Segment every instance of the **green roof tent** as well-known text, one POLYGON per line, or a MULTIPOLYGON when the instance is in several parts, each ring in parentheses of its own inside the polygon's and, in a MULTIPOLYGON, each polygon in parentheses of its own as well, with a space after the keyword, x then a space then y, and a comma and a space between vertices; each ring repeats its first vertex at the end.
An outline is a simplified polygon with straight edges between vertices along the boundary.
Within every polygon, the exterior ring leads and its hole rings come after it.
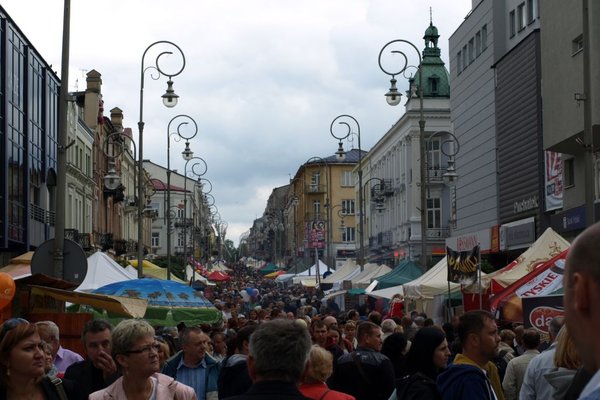
POLYGON ((279 270, 279 269, 276 264, 270 263, 262 269, 259 270, 259 273, 264 276, 268 274, 279 270))
POLYGON ((420 266, 409 260, 404 260, 393 269, 393 270, 386 274, 377 278, 378 283, 375 289, 379 290, 404 284, 413 280, 419 277, 424 273, 420 266))

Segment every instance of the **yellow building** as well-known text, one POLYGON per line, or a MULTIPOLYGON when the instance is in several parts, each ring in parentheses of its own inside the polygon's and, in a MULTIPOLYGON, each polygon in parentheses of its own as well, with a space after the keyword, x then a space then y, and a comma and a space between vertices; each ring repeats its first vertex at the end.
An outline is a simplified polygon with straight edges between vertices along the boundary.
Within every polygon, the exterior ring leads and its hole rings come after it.
POLYGON ((312 264, 315 259, 315 249, 318 250, 319 258, 329 266, 339 265, 347 259, 355 259, 357 255, 357 242, 358 238, 357 225, 358 202, 355 197, 355 184, 357 177, 352 172, 358 162, 359 152, 356 148, 346 153, 346 158, 342 162, 332 156, 326 158, 314 157, 301 165, 290 183, 284 214, 286 218, 286 252, 293 260, 304 259, 312 264))

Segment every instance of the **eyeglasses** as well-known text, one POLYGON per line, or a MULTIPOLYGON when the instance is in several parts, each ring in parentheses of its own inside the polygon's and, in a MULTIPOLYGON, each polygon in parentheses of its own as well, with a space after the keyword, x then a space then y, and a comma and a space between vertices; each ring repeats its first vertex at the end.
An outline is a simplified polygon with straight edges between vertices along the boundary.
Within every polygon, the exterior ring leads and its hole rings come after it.
POLYGON ((29 324, 29 321, 26 320, 22 318, 13 318, 6 320, 2 325, 0 329, 0 342, 1 342, 9 331, 13 329, 17 326, 23 324, 29 324))
POLYGON ((125 354, 129 355, 130 354, 134 354, 149 353, 152 351, 159 352, 160 348, 160 344, 156 343, 153 343, 155 344, 145 346, 139 349, 126 351, 125 354))

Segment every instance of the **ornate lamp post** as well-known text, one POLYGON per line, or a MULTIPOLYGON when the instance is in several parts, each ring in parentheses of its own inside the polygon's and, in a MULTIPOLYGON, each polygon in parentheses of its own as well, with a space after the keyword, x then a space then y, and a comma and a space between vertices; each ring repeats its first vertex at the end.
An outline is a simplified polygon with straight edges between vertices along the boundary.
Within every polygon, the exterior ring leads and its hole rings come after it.
POLYGON ((186 161, 184 169, 184 213, 183 236, 183 246, 184 264, 188 262, 187 251, 188 248, 187 243, 187 230, 188 226, 187 209, 187 191, 188 169, 188 163, 193 162, 189 171, 192 175, 199 178, 203 176, 207 171, 207 165, 205 161, 200 157, 192 157, 186 161))
POLYGON ((423 84, 421 63, 422 59, 420 50, 412 43, 406 40, 400 39, 396 39, 384 45, 379 54, 378 61, 380 69, 386 74, 391 76, 391 85, 389 91, 385 94, 386 100, 389 105, 395 106, 399 104, 401 99, 401 95, 396 88, 396 82, 395 75, 404 74, 408 67, 414 67, 408 64, 408 56, 404 51, 396 49, 397 45, 406 45, 415 50, 418 56, 419 64, 418 72, 419 80, 419 85, 415 88, 411 88, 411 92, 417 91, 419 98, 419 129, 420 135, 419 139, 420 147, 420 179, 421 183, 420 194, 421 218, 421 265, 425 271, 427 268, 427 211, 426 209, 427 205, 426 190, 424 183, 426 179, 426 164, 425 121, 423 113, 423 91, 421 87, 423 84), (384 53, 390 47, 390 54, 399 54, 403 59, 402 67, 396 72, 390 72, 383 67, 382 62, 382 57, 384 53))
POLYGON ((336 156, 339 161, 343 161, 345 158, 345 152, 343 148, 343 140, 347 139, 352 141, 352 135, 356 135, 358 139, 358 149, 359 153, 358 158, 358 167, 357 171, 359 182, 359 200, 359 245, 358 262, 362 272, 364 268, 364 206, 362 190, 363 185, 362 180, 362 154, 360 130, 360 126, 357 120, 353 116, 343 114, 335 117, 330 126, 330 132, 333 137, 339 141, 339 146, 336 152, 336 156), (341 135, 334 132, 334 126, 336 122, 346 126, 347 132, 341 135), (352 125, 357 127, 356 133, 352 129, 352 125))
POLYGON ((143 275, 144 246, 143 241, 143 224, 142 220, 143 216, 144 191, 143 184, 143 131, 144 127, 143 112, 144 88, 145 74, 148 69, 158 74, 150 76, 157 81, 162 75, 168 77, 166 93, 162 95, 163 103, 168 108, 174 107, 177 103, 178 95, 175 94, 171 78, 180 74, 185 67, 185 56, 179 47, 175 44, 169 41, 157 41, 148 46, 143 53, 141 61, 140 86, 140 100, 138 130, 139 131, 138 164, 138 208, 137 212, 138 220, 138 253, 137 257, 138 265, 138 276, 140 279, 143 275), (173 51, 163 51, 158 54, 153 65, 145 66, 145 59, 146 55, 151 48, 160 45, 168 46, 176 49, 182 58, 182 63, 181 68, 173 73, 167 73, 160 68, 159 61, 162 56, 168 54, 173 54, 173 51))
MULTIPOLYGON (((184 114, 180 114, 172 118, 169 122, 167 129, 167 196, 165 209, 169 210, 171 206, 171 181, 170 158, 170 147, 171 137, 173 137, 175 141, 186 140, 185 148, 181 155, 186 162, 193 157, 193 153, 190 149, 189 145, 189 141, 196 136, 198 131, 196 121, 189 116, 184 114), (184 127, 191 123, 194 129, 187 134, 181 130, 184 127), (176 131, 172 133, 171 124, 177 120, 176 131)), ((167 225, 170 229, 167 229, 167 279, 170 280, 171 272, 171 232, 170 228, 171 224, 171 213, 167 212, 167 225)))

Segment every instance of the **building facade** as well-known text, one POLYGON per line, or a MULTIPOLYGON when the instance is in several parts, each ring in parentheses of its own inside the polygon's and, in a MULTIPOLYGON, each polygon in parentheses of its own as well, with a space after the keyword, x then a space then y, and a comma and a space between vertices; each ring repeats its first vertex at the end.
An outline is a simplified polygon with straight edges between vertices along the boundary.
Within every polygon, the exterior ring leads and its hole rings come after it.
POLYGON ((425 261, 421 254, 422 236, 421 190, 426 190, 427 233, 425 246, 428 255, 437 258, 445 254, 444 240, 448 235, 454 222, 453 191, 444 184, 443 175, 448 171, 448 162, 457 149, 451 142, 452 127, 450 121, 450 95, 449 74, 440 56, 440 50, 437 44, 439 36, 436 27, 430 24, 424 35, 425 46, 422 52, 421 71, 423 82, 419 81, 419 72, 415 72, 415 79, 410 79, 404 114, 394 125, 370 150, 364 161, 364 168, 365 226, 368 235, 369 261, 393 265, 399 259, 407 258, 418 262, 425 261), (427 157, 426 176, 422 178, 420 171, 420 118, 425 121, 424 137, 427 157), (423 90, 423 104, 421 109, 419 90, 423 90))
POLYGON ((600 17, 600 4, 596 1, 568 1, 548 0, 540 3, 541 25, 541 43, 544 143, 544 149, 558 155, 554 157, 555 164, 548 163, 547 169, 551 171, 554 164, 559 174, 562 169, 562 197, 551 215, 551 226, 565 238, 572 239, 587 226, 600 219, 599 189, 600 161, 598 154, 600 139, 600 77, 598 73, 600 66, 600 28, 597 22, 600 17))

